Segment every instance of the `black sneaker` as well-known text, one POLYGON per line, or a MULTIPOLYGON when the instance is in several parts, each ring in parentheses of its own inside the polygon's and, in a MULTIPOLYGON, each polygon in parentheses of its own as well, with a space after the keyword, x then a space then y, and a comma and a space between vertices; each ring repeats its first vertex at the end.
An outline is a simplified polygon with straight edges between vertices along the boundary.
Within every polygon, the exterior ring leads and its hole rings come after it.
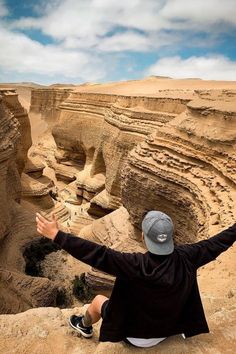
POLYGON ((81 316, 72 315, 69 319, 69 323, 72 328, 76 330, 80 333, 86 338, 88 338, 92 337, 93 333, 93 327, 91 326, 87 327, 83 325, 82 320, 82 318, 85 316, 79 315, 81 316))

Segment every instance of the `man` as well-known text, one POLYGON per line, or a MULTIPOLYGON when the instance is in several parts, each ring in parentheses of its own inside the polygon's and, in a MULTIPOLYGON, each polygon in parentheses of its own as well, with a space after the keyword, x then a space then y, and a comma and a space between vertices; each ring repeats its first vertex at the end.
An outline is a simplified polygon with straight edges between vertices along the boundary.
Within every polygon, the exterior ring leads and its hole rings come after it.
POLYGON ((123 340, 136 346, 149 347, 154 345, 171 335, 181 334, 185 337, 190 337, 202 333, 209 332, 198 288, 196 273, 198 268, 213 260, 232 245, 236 239, 236 224, 215 236, 197 243, 178 246, 174 246, 173 240, 174 226, 169 216, 159 211, 149 211, 142 221, 142 229, 144 241, 148 250, 145 254, 139 253, 122 253, 90 241, 60 231, 54 215, 52 221, 48 221, 37 213, 37 231, 52 240, 77 259, 99 270, 117 276, 110 300, 99 294, 89 306, 84 316, 70 316, 70 325, 84 336, 88 338, 92 336, 92 324, 103 318, 99 337, 100 341, 118 342, 123 340))

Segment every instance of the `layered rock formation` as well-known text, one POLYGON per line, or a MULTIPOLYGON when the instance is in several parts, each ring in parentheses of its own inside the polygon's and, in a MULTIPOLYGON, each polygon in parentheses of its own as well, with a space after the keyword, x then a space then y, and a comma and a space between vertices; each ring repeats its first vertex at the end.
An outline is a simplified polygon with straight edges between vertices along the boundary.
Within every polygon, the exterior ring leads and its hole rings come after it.
POLYGON ((23 257, 23 252, 27 243, 33 239, 36 235, 34 216, 23 208, 19 203, 21 199, 21 188, 20 175, 24 168, 25 162, 27 158, 27 151, 31 143, 31 138, 28 117, 25 111, 18 101, 17 96, 14 90, 9 90, 1 89, 0 94, 0 196, 0 290, 0 313, 14 313, 28 309, 33 306, 48 305, 55 303, 56 295, 56 288, 52 285, 48 279, 28 277, 25 273, 25 263, 23 257))
POLYGON ((4 100, 4 103, 8 109, 17 120, 19 123, 18 130, 19 128, 19 139, 17 145, 17 157, 16 159, 18 167, 19 172, 22 173, 27 158, 27 154, 28 150, 32 144, 30 126, 30 124, 27 112, 21 105, 18 99, 18 95, 14 89, 0 89, 1 94, 4 100))
MULTIPOLYGON (((154 130, 172 120, 176 115, 183 111, 188 99, 176 98, 131 97, 94 93, 82 93, 78 91, 73 91, 68 99, 60 106, 61 114, 58 122, 53 129, 53 134, 57 147, 56 157, 58 164, 76 165, 81 171, 75 175, 77 189, 76 194, 81 203, 89 201, 90 205, 88 212, 94 215, 101 216, 121 205, 121 172, 129 151, 154 130)), ((57 164, 56 173, 59 169, 57 164)))
MULTIPOLYGON (((129 151, 145 138, 145 136, 155 131, 159 132, 163 126, 169 127, 169 122, 173 121, 178 123, 180 117, 185 114, 189 116, 194 115, 198 111, 200 116, 206 114, 206 108, 191 110, 190 106, 199 103, 203 100, 203 104, 210 107, 211 102, 230 100, 233 105, 234 97, 228 97, 233 94, 222 91, 218 91, 212 94, 209 90, 205 90, 206 82, 194 82, 197 89, 187 89, 186 82, 180 83, 184 88, 180 90, 163 89, 154 94, 145 96, 141 95, 136 86, 133 85, 139 95, 129 96, 125 91, 125 83, 123 90, 125 94, 118 95, 117 91, 122 91, 121 83, 107 88, 111 93, 104 93, 104 87, 80 88, 74 90, 66 101, 60 106, 61 114, 57 124, 53 129, 53 134, 57 147, 56 157, 57 163, 55 167, 56 173, 59 177, 69 180, 66 174, 64 165, 68 165, 67 174, 71 171, 71 179, 76 180, 68 188, 70 196, 74 193, 74 203, 91 202, 88 211, 91 215, 101 216, 123 204, 121 197, 121 174, 129 151)), ((167 88, 171 80, 164 80, 167 88)), ((205 124, 209 125, 213 122, 209 119, 205 124)), ((221 82, 217 87, 225 86, 221 82)), ((153 81, 148 85, 153 87, 153 81)), ((186 140, 187 145, 190 139, 186 140)))
POLYGON ((160 128, 132 151, 128 157, 126 167, 123 173, 123 179, 122 200, 129 212, 133 223, 139 225, 143 211, 155 208, 165 211, 173 218, 176 228, 176 239, 180 242, 191 242, 206 237, 231 224, 235 220, 236 214, 235 204, 236 182, 235 168, 236 158, 235 152, 236 132, 235 126, 236 116, 235 103, 236 91, 227 92, 227 91, 212 92, 198 91, 197 96, 187 104, 185 110, 169 123, 160 128))
POLYGON ((71 88, 67 88, 59 87, 61 88, 51 87, 45 88, 38 88, 32 89, 31 97, 30 113, 39 113, 46 121, 49 125, 54 122, 59 115, 58 107, 69 95, 71 88))

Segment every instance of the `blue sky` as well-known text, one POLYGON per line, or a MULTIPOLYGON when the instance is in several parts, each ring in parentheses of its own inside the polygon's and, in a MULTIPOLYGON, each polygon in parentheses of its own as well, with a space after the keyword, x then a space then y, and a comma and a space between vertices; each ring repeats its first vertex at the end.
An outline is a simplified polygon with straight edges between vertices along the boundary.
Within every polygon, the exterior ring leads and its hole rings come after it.
POLYGON ((140 79, 151 75, 168 76, 175 78, 198 77, 203 79, 228 80, 236 80, 236 0, 228 0, 114 0, 20 0, 0 0, 0 82, 32 81, 43 84, 49 84, 57 82, 66 83, 100 82, 135 79, 140 79))

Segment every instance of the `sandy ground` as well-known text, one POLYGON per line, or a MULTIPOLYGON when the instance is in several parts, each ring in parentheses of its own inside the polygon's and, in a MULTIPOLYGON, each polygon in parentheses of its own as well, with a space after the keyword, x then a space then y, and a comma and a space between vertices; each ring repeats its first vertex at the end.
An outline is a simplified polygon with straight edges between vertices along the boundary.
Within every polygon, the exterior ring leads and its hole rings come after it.
POLYGON ((168 78, 163 78, 152 76, 153 77, 146 78, 141 81, 139 80, 118 82, 114 82, 103 84, 95 84, 83 86, 83 85, 75 87, 77 92, 82 92, 101 93, 138 96, 140 95, 151 96, 155 97, 156 95, 160 95, 160 91, 165 91, 170 92, 175 90, 179 91, 180 90, 221 90, 219 89, 236 90, 236 81, 210 81, 198 79, 183 79, 175 80, 168 78))

